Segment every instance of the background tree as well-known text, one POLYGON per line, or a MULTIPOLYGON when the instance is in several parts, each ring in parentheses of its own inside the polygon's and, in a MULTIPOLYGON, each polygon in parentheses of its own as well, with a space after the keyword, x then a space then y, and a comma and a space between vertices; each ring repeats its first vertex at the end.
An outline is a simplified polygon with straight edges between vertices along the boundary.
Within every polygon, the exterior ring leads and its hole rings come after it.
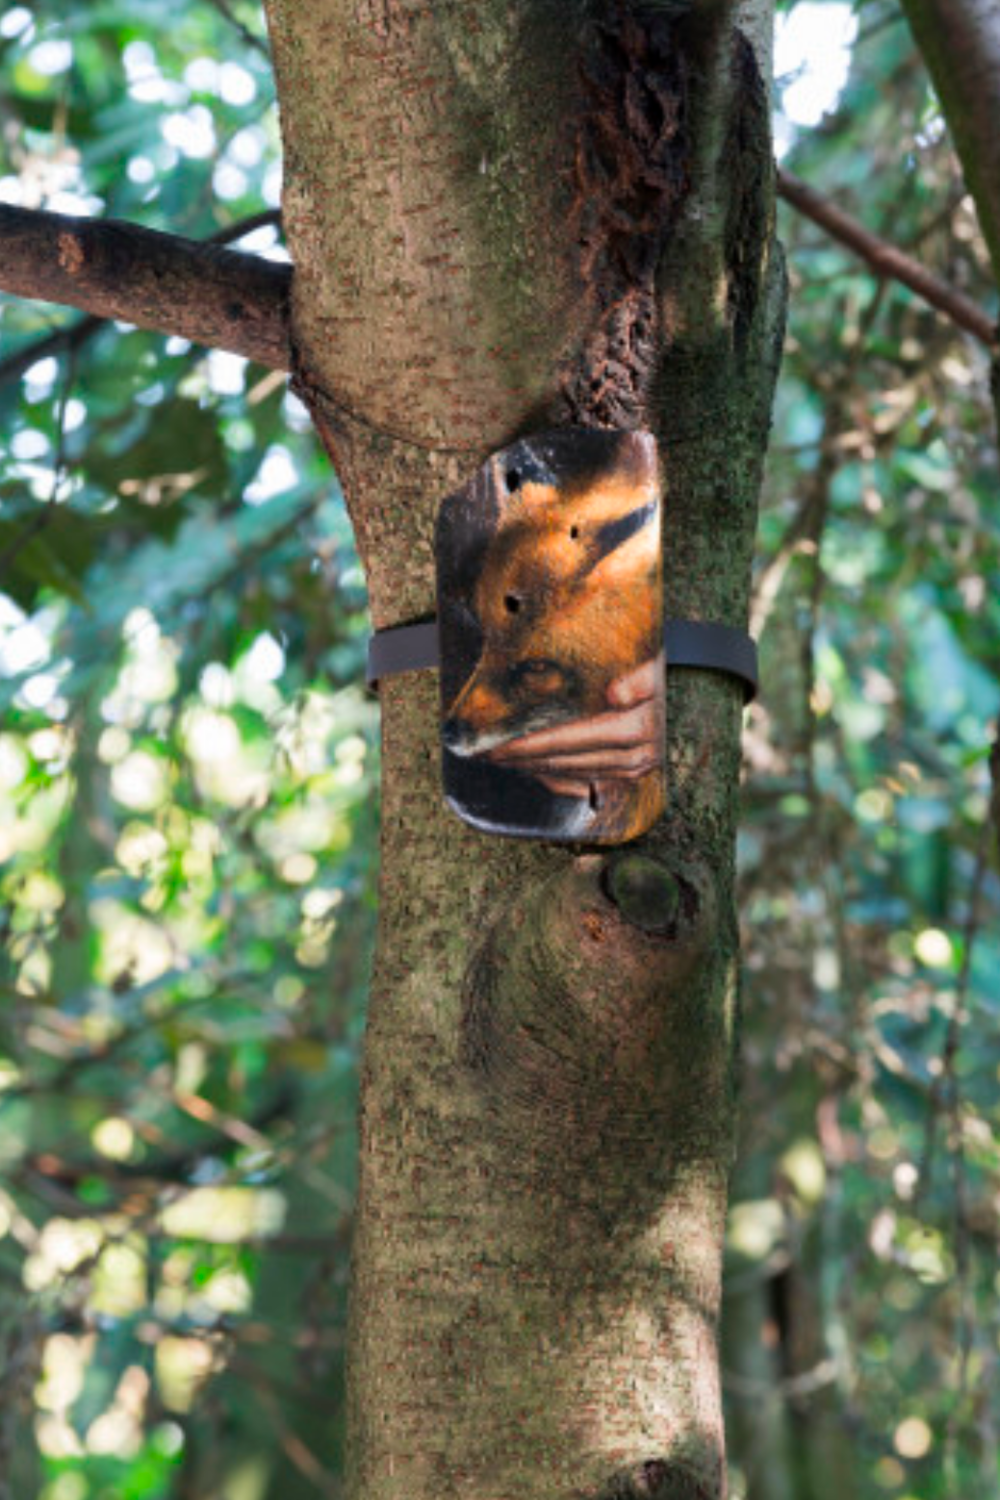
MULTIPOLYGON (((360 581, 343 518, 295 408, 263 372, 110 326, 55 371, 34 347, 24 390, 6 389, 11 471, 3 502, 8 697, 3 736, 7 999, 3 1256, 13 1298, 5 1390, 35 1405, 46 1495, 335 1492, 341 1445, 334 1408, 351 1166, 351 1070, 363 971, 368 704, 338 687, 359 677, 360 581)), ((986 670, 996 629, 995 453, 985 420, 985 354, 897 287, 882 286, 814 229, 790 222, 795 315, 755 593, 770 673, 767 702, 750 717, 743 893, 750 927, 742 1174, 731 1224, 730 1337, 726 1354, 736 1494, 992 1494, 996 1461, 989 1393, 995 1103, 995 879, 987 862, 985 752, 998 693, 986 670)), ((269 141, 252 129, 269 85, 253 11, 179 9, 168 33, 110 9, 73 21, 15 10, 5 22, 10 164, 2 195, 50 189, 26 204, 79 211, 56 192, 93 193, 102 211, 202 237, 260 209, 269 141)), ((890 8, 866 4, 839 115, 798 138, 790 166, 985 305, 990 285, 976 229, 907 34, 890 8)), ((12 302, 4 309, 5 352, 18 355, 53 324, 50 311, 12 302)), ((3 1403, 19 1465, 32 1463, 31 1428, 3 1403)), ((14 1494, 40 1488, 19 1471, 14 1494)))

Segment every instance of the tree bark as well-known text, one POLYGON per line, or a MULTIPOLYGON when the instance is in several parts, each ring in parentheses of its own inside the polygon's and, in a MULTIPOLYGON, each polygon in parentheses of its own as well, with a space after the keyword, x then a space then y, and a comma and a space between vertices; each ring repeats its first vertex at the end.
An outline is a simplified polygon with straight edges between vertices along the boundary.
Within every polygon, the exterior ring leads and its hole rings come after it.
POLYGON ((1000 0, 903 0, 903 7, 939 97, 944 116, 949 126, 991 255, 994 271, 1000 281, 1000 132, 996 129, 1000 111, 1000 0))
POLYGON ((0 291, 58 303, 230 351, 280 370, 289 368, 287 310, 292 269, 255 256, 114 220, 93 220, 0 205, 0 291))
MULTIPOLYGON (((733 1138, 733 1058, 738 986, 733 877, 741 689, 715 673, 677 673, 668 683, 669 814, 641 844, 613 855, 486 837, 452 819, 439 794, 437 685, 429 672, 387 681, 382 690, 384 774, 380 925, 365 1055, 350 1343, 348 1490, 354 1500, 721 1497, 725 1484, 716 1352, 721 1242, 733 1138), (649 930, 649 897, 676 918, 649 930), (608 879, 616 859, 629 878, 608 879)), ((667 608, 673 615, 745 623, 756 504, 781 332, 784 283, 772 241, 773 183, 762 63, 723 5, 591 5, 584 0, 450 6, 419 0, 271 0, 268 9, 286 152, 285 228, 296 265, 292 313, 295 376, 344 483, 380 628, 434 611, 433 525, 440 498, 466 481, 490 451, 521 434, 566 425, 654 429, 665 459, 667 608)), ((770 4, 752 0, 739 13, 756 36, 767 31, 770 4)))

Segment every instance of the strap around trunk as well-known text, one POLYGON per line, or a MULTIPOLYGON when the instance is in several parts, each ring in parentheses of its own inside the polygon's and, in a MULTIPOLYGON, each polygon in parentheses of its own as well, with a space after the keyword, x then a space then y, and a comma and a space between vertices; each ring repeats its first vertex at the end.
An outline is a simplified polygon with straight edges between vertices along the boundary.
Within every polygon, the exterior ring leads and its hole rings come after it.
MULTIPOLYGON (((759 684, 756 642, 745 632, 716 622, 669 619, 664 624, 665 652, 669 670, 680 667, 722 671, 742 680, 747 703, 756 696, 759 684)), ((367 680, 372 687, 384 676, 438 667, 440 660, 437 619, 421 621, 376 632, 369 640, 367 680)))

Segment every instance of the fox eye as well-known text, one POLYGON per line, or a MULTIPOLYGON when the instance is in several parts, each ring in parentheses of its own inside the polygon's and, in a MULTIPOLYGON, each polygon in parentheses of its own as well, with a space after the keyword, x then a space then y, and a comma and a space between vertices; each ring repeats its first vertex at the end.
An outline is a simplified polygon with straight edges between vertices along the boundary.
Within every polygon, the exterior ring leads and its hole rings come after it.
POLYGON ((538 687, 548 679, 553 679, 557 685, 565 674, 556 662, 542 658, 530 658, 514 665, 510 671, 510 680, 515 687, 522 686, 538 687))

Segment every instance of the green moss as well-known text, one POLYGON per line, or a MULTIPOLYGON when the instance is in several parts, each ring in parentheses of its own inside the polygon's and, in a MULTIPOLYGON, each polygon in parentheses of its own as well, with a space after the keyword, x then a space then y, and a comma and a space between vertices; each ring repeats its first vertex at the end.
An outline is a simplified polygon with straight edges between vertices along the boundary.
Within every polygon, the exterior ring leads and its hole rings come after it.
POLYGON ((675 928, 681 904, 681 886, 671 871, 658 861, 640 853, 629 853, 610 861, 606 874, 606 886, 609 896, 629 922, 645 931, 667 933, 675 928))

